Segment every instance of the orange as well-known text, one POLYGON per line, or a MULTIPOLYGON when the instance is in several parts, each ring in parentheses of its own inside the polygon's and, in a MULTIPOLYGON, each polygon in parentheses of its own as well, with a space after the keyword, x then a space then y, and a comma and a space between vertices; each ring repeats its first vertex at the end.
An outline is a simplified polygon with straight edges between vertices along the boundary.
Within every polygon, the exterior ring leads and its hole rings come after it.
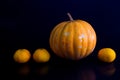
POLYGON ((50 53, 45 49, 36 49, 34 53, 33 54, 33 58, 36 62, 41 63, 48 62, 50 58, 50 53))
POLYGON ((13 56, 13 58, 16 62, 20 63, 24 63, 28 62, 31 56, 30 52, 26 49, 19 49, 17 50, 16 50, 13 56))
POLYGON ((107 63, 113 62, 116 58, 116 52, 111 48, 102 48, 104 49, 100 49, 98 53, 98 59, 104 62, 109 62, 107 63))

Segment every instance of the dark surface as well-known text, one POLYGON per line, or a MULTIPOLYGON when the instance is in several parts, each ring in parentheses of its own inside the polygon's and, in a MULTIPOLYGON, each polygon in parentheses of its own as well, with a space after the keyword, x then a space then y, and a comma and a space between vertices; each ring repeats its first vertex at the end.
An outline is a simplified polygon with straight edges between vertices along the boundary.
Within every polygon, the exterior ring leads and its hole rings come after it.
POLYGON ((117 54, 117 59, 112 63, 106 63, 100 62, 95 54, 97 54, 98 53, 93 53, 88 57, 84 59, 78 61, 74 61, 63 59, 60 58, 52 54, 52 51, 51 54, 51 58, 49 62, 45 63, 36 63, 31 57, 31 59, 28 63, 22 64, 21 64, 14 62, 13 57, 13 49, 4 49, 0 57, 0 69, 1 79, 7 79, 24 80, 39 80, 37 79, 44 80, 67 80, 65 79, 74 80, 108 80, 118 80, 120 77, 119 78, 120 70, 119 58, 117 54))
POLYGON ((10 79, 21 80, 54 80, 119 80, 120 78, 119 73, 120 75, 120 59, 119 61, 120 55, 119 56, 120 51, 119 47, 120 43, 120 36, 119 38, 120 30, 120 23, 120 16, 119 1, 115 0, 99 0, 101 1, 93 0, 52 0, 54 1, 48 0, 19 0, 21 1, 13 0, 3 0, 5 1, 0 1, 0 75, 1 73, 0 79, 4 79, 4 80, 8 78, 10 79), (74 19, 82 19, 87 21, 92 25, 96 32, 97 36, 97 44, 95 49, 93 53, 85 59, 77 61, 71 61, 63 59, 60 58, 53 54, 53 53, 49 47, 49 36, 51 31, 54 27, 57 24, 63 21, 69 20, 68 16, 65 13, 70 12, 74 19), (33 53, 35 49, 40 48, 46 48, 51 54, 51 58, 49 62, 44 64, 39 64, 34 62, 32 58, 31 59, 28 63, 24 64, 18 64, 14 62, 13 57, 14 51, 20 48, 25 48, 29 50, 30 50, 31 54, 33 53), (117 56, 116 60, 112 63, 109 64, 100 62, 97 58, 97 54, 99 50, 100 49, 105 47, 108 47, 113 48, 116 52, 117 56))

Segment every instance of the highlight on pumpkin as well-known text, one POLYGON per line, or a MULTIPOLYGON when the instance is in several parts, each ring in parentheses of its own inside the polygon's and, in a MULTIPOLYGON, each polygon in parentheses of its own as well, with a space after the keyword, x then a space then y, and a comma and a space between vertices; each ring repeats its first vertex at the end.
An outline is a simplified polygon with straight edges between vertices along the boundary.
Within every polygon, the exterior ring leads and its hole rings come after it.
POLYGON ((67 13, 67 14, 70 19, 70 21, 64 21, 56 25, 51 32, 49 42, 50 40, 50 47, 56 55, 60 56, 60 57, 74 60, 78 60, 86 57, 91 54, 94 50, 96 45, 97 39, 95 31, 91 25, 87 22, 83 20, 74 20, 73 22, 73 19, 71 15, 69 14, 71 13, 67 13))

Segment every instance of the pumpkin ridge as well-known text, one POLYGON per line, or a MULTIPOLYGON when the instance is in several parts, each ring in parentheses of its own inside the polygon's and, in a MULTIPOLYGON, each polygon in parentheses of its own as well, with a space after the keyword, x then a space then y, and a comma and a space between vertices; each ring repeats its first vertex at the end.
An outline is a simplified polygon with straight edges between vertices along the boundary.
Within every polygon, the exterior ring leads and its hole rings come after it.
POLYGON ((59 24, 55 27, 51 33, 50 40, 50 46, 53 50, 53 51, 56 55, 57 53, 54 47, 55 47, 54 43, 54 39, 56 31, 57 29, 58 31, 59 26, 63 24, 64 23, 65 23, 67 22, 63 22, 59 24))
POLYGON ((70 25, 70 21, 66 26, 63 32, 63 34, 67 33, 69 34, 65 36, 63 35, 65 39, 65 44, 64 42, 65 48, 64 46, 65 50, 64 48, 65 56, 69 58, 70 54, 69 56, 68 46, 67 48, 68 44, 67 45, 68 41, 68 38, 67 38, 70 34, 68 30, 70 26, 69 23, 70 25))
MULTIPOLYGON (((89 33, 88 35, 87 30, 83 24, 80 24, 83 28, 85 32, 83 32, 87 34, 86 38, 88 39, 86 41, 87 45, 86 50, 84 54, 84 56, 86 56, 88 52, 89 42, 89 33)), ((83 42, 82 45, 84 44, 83 42)))
MULTIPOLYGON (((92 29, 91 28, 92 32, 93 32, 91 37, 93 37, 94 34, 94 36, 96 39, 92 40, 94 41, 93 42, 92 46, 96 46, 96 41, 97 38, 96 37, 96 34, 94 30, 92 29)), ((93 47, 90 53, 94 51, 93 50, 96 48, 94 47, 93 47)))
MULTIPOLYGON (((87 30, 87 32, 89 34, 88 40, 89 39, 89 43, 88 43, 90 45, 87 53, 86 56, 88 56, 90 52, 90 53, 93 52, 93 51, 95 47, 92 47, 95 46, 96 43, 96 41, 92 41, 92 42, 90 41, 92 36, 94 35, 96 39, 96 34, 92 26, 88 23, 84 21, 83 25, 89 27, 89 31, 87 30), (89 27, 90 25, 91 27, 89 27), (86 24, 87 23, 87 24, 86 24), (89 33, 90 32, 90 33, 89 33), (95 44, 94 43, 95 43, 95 44)), ((95 38, 94 40, 96 40, 95 38)))
MULTIPOLYGON (((91 38, 91 35, 92 33, 90 29, 90 33, 89 38, 91 38)), ((93 46, 93 41, 91 44, 90 42, 90 47, 93 46)), ((90 52, 91 54, 91 49, 86 55, 87 56, 90 52)), ((92 49, 93 49, 93 48, 92 47, 92 49)))
MULTIPOLYGON (((73 28, 74 30, 73 29, 74 33, 74 37, 73 40, 74 38, 73 43, 74 55, 74 59, 78 58, 77 57, 78 52, 76 50, 76 42, 75 44, 76 40, 75 42, 76 38, 75 35, 76 37, 76 31, 75 33, 76 29, 77 28, 73 28)), ((77 27, 75 21, 74 23, 74 27, 77 27)))
POLYGON ((75 51, 74 46, 74 36, 75 32, 74 34, 75 29, 74 31, 74 25, 72 26, 73 30, 72 28, 73 32, 72 36, 73 34, 72 43, 73 55, 74 57, 73 57, 75 60, 74 52, 75 51))
MULTIPOLYGON (((63 33, 69 22, 65 22, 67 23, 62 27, 62 29, 60 33, 59 44, 59 46, 61 53, 60 55, 64 55, 62 56, 67 57, 66 55, 67 55, 65 50, 63 48, 62 40, 63 36, 61 35, 65 35, 63 33)), ((65 47, 66 47, 66 46, 65 45, 65 47)))
POLYGON ((73 22, 70 22, 67 27, 68 27, 66 31, 71 33, 70 34, 68 37, 67 39, 66 37, 66 44, 67 42, 66 47, 66 51, 68 54, 68 58, 72 58, 72 56, 74 56, 73 43, 73 38, 71 37, 74 37, 74 32, 73 28, 74 30, 73 26, 74 28, 73 22), (72 29, 71 30, 71 28, 72 28, 72 29), (72 48, 71 49, 71 47, 72 47, 72 48))
POLYGON ((82 48, 80 52, 80 58, 82 58, 86 55, 87 49, 89 47, 85 47, 88 46, 88 34, 86 34, 86 30, 84 26, 81 24, 81 20, 80 19, 78 23, 78 21, 76 22, 77 24, 80 28, 80 30, 83 32, 79 35, 83 35, 84 33, 85 38, 83 39, 82 37, 82 43, 81 41, 82 48), (83 49, 87 48, 86 49, 86 50, 83 49), (85 44, 86 41, 86 46, 85 44))
MULTIPOLYGON (((89 33, 88 40, 89 47, 87 48, 90 48, 86 51, 89 51, 86 53, 86 57, 90 52, 92 50, 88 50, 90 49, 93 43, 94 42, 90 42, 92 31, 91 33, 91 29, 89 29, 90 33, 87 31, 88 35, 89 33)), ((84 24, 83 23, 83 25, 84 25, 84 24)))
MULTIPOLYGON (((55 39, 54 43, 57 43, 53 45, 55 49, 55 53, 60 55, 62 52, 58 49, 59 47, 59 41, 58 41, 60 37, 60 35, 61 29, 64 27, 58 27, 56 31, 56 34, 58 35, 54 36, 55 38, 53 39, 55 39)), ((60 24, 62 25, 66 24, 65 22, 64 24, 60 24)), ((61 56, 63 56, 62 54, 61 56)), ((60 26, 60 25, 59 24, 59 26, 60 26)))

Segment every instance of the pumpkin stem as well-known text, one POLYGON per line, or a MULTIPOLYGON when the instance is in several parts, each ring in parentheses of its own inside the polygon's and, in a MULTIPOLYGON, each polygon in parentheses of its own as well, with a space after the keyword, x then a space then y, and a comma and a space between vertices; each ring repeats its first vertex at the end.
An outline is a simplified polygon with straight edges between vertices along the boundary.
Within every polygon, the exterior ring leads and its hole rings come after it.
POLYGON ((73 19, 70 13, 67 13, 68 16, 71 21, 75 20, 73 19))

